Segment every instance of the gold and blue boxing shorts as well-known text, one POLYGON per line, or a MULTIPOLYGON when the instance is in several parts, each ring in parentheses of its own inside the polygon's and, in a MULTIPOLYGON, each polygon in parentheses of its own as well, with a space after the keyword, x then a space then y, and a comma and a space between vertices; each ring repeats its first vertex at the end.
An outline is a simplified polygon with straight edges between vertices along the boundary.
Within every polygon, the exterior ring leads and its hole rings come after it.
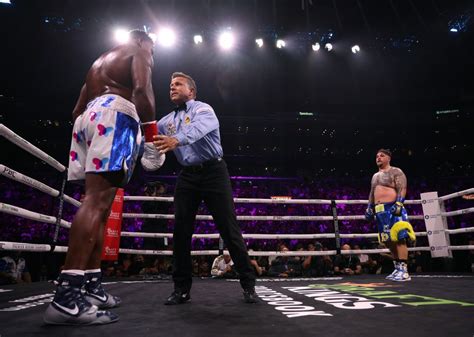
POLYGON ((395 204, 395 202, 375 205, 375 215, 377 222, 379 237, 379 242, 384 243, 391 241, 392 242, 397 242, 405 240, 415 241, 416 237, 413 229, 411 225, 408 221, 408 215, 405 208, 403 207, 399 216, 392 214, 391 209, 395 204))

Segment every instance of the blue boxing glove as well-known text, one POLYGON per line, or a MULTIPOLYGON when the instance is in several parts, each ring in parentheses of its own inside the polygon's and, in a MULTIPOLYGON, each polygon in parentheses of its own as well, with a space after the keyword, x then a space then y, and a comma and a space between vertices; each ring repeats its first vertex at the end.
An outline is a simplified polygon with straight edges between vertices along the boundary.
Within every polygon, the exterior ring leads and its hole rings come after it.
POLYGON ((405 199, 403 197, 399 196, 396 201, 394 205, 391 207, 390 212, 392 215, 399 216, 402 214, 402 209, 403 211, 404 207, 403 203, 405 199))
POLYGON ((365 213, 365 216, 366 220, 370 221, 374 219, 374 209, 375 205, 371 203, 369 203, 365 213))

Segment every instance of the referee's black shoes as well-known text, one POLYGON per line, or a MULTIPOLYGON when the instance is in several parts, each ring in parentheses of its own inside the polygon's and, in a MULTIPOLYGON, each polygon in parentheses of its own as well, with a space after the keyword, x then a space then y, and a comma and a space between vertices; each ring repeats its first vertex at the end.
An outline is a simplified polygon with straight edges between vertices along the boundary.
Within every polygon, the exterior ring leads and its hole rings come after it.
POLYGON ((244 289, 243 295, 244 297, 244 301, 247 303, 258 303, 259 301, 259 299, 255 291, 255 288, 251 287, 253 288, 244 289))
POLYGON ((166 300, 164 303, 166 305, 172 305, 183 304, 191 299, 189 290, 188 292, 184 292, 175 290, 166 300))

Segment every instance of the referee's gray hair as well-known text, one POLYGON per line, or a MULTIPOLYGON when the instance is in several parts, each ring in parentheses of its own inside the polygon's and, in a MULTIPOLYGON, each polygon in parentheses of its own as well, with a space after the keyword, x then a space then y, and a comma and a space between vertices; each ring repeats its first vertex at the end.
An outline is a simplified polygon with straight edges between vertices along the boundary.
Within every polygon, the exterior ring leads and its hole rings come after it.
POLYGON ((181 77, 186 79, 188 83, 188 86, 192 89, 194 89, 194 98, 196 98, 197 94, 197 87, 195 82, 193 78, 190 76, 182 72, 174 72, 171 77, 171 79, 178 78, 176 77, 181 77))

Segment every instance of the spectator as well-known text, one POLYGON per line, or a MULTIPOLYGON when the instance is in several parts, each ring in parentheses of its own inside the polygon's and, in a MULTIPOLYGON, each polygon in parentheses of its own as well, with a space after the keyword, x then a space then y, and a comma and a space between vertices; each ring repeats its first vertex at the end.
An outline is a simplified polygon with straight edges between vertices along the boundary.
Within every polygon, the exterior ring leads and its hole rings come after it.
POLYGON ((255 270, 256 275, 258 276, 262 276, 265 271, 266 271, 264 266, 260 266, 257 259, 253 256, 252 257, 253 250, 251 249, 249 249, 249 253, 250 261, 255 270))
MULTIPOLYGON (((334 261, 334 273, 341 275, 360 275, 362 271, 362 267, 360 263, 359 259, 356 255, 352 254, 340 254, 342 255, 337 255, 334 261)), ((352 249, 349 244, 345 244, 340 248, 344 251, 348 251, 352 249)))
MULTIPOLYGON (((299 260, 292 257, 284 256, 277 256, 273 261, 269 269, 268 274, 270 276, 286 277, 284 278, 290 277, 301 276, 301 264, 299 260)), ((281 252, 285 253, 290 251, 286 246, 282 246, 281 252)))
POLYGON ((211 268, 208 260, 208 257, 204 256, 200 256, 198 260, 199 265, 198 272, 198 276, 201 277, 207 277, 211 276, 210 273, 211 268))
POLYGON ((133 261, 129 267, 128 270, 128 276, 136 276, 140 274, 143 268, 144 269, 145 268, 144 257, 143 255, 135 255, 133 261))
POLYGON ((13 251, 9 256, 5 256, 0 259, 0 284, 31 283, 31 277, 29 272, 27 268, 25 259, 21 257, 21 251, 13 251))
POLYGON ((224 278, 235 278, 237 277, 237 273, 235 271, 233 267, 234 264, 229 254, 225 253, 222 255, 218 255, 220 256, 216 257, 212 265, 211 274, 213 277, 224 278))
POLYGON ((116 270, 116 276, 120 277, 124 277, 129 276, 129 269, 132 263, 132 261, 130 255, 126 255, 123 259, 121 264, 116 270))
MULTIPOLYGON (((367 254, 363 253, 361 253, 356 255, 359 259, 360 263, 362 267, 362 273, 367 274, 375 274, 378 266, 377 265, 377 261, 367 254)), ((354 245, 354 250, 360 250, 360 246, 358 245, 354 245)))
MULTIPOLYGON (((320 276, 324 276, 333 275, 332 270, 333 268, 332 261, 329 256, 307 256, 304 260, 302 265, 303 269, 303 275, 309 277, 320 276)), ((307 247, 308 251, 322 251, 324 246, 319 242, 314 243, 309 243, 307 247)))

